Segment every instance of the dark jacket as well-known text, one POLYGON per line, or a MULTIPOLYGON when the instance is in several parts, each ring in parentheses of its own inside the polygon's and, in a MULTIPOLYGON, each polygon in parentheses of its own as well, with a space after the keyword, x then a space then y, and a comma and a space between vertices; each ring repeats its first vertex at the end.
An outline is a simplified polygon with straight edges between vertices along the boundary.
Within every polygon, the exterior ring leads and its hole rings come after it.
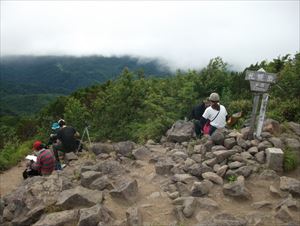
POLYGON ((196 120, 200 120, 206 108, 204 103, 201 104, 193 107, 193 108, 189 117, 189 120, 195 119, 196 120))

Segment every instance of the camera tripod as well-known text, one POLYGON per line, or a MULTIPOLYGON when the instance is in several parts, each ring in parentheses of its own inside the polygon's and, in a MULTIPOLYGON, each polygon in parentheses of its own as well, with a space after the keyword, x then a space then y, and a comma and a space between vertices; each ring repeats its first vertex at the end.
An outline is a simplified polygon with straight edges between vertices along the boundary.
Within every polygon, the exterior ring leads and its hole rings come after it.
POLYGON ((82 138, 81 136, 81 140, 82 142, 85 135, 86 133, 89 143, 90 146, 91 144, 91 142, 88 129, 89 126, 85 126, 84 130, 83 131, 82 138))

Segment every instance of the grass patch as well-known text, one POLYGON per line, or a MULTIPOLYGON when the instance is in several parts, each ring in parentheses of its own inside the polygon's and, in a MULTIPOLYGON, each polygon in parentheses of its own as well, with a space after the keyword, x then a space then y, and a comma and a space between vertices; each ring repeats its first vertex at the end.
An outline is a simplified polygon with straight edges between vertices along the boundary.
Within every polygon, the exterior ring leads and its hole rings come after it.
POLYGON ((32 149, 31 149, 33 141, 31 140, 29 141, 23 142, 21 145, 17 144, 10 143, 6 144, 3 149, 0 150, 0 171, 3 171, 8 169, 16 165, 17 165, 17 163, 24 159, 24 157, 28 154, 32 152, 32 149))
POLYGON ((299 161, 295 151, 294 151, 290 148, 286 148, 284 151, 283 168, 285 172, 288 172, 293 170, 297 168, 299 161))

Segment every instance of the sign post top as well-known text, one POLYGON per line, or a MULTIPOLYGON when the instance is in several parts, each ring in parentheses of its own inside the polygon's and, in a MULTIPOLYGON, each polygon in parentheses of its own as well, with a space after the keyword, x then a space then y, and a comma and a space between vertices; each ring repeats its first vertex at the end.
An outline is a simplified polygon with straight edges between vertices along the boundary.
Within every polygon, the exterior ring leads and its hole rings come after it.
POLYGON ((253 71, 249 70, 246 71, 246 75, 245 79, 250 81, 250 85, 251 91, 258 92, 267 92, 268 88, 271 83, 275 83, 276 78, 276 74, 264 72, 266 71, 262 68, 257 71, 253 71))

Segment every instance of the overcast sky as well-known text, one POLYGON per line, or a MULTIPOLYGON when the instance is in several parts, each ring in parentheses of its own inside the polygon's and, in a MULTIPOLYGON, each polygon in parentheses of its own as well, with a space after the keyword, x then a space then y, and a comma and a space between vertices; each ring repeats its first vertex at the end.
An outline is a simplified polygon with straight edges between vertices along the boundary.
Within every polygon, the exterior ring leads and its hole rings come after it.
POLYGON ((116 55, 129 55, 160 58, 165 60, 172 68, 199 68, 207 65, 210 59, 217 56, 221 57, 236 69, 242 69, 251 64, 265 59, 269 60, 289 53, 294 54, 299 51, 300 8, 299 1, 178 1, 27 1, 1 1, 1 56, 14 54, 57 55, 87 55, 94 54, 107 56, 116 55))

